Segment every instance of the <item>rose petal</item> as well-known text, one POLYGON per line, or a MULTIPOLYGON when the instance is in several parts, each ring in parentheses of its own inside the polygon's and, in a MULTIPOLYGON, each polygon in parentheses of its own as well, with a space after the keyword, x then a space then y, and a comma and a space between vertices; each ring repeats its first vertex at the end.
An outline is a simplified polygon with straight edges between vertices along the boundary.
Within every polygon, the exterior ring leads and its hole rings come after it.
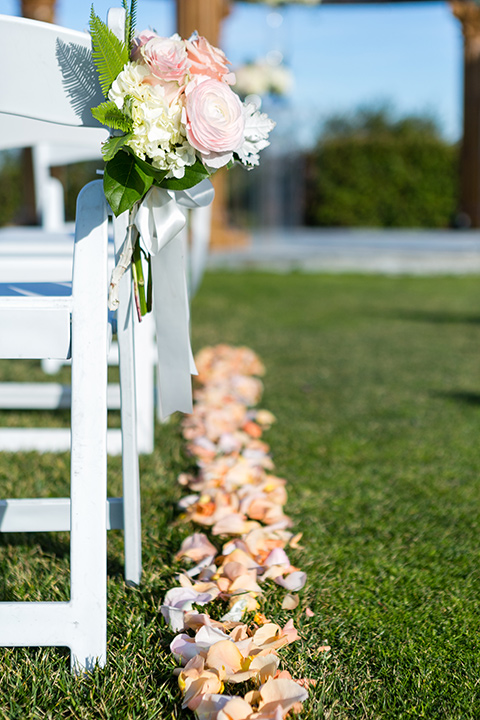
POLYGON ((287 594, 284 598, 282 604, 282 609, 286 609, 291 610, 295 609, 298 605, 299 603, 299 599, 298 595, 287 594))
POLYGON ((243 597, 234 603, 230 610, 221 617, 222 622, 239 622, 248 606, 248 602, 247 598, 243 597))
POLYGON ((218 712, 233 698, 222 694, 216 694, 212 694, 204 695, 195 710, 197 720, 217 720, 218 712))
POLYGON ((229 700, 224 707, 218 713, 216 720, 247 720, 253 711, 251 705, 242 698, 240 697, 234 697, 229 700))
MULTIPOLYGON (((176 561, 177 560, 183 557, 191 558, 196 564, 208 557, 215 557, 217 554, 217 550, 213 544, 208 540, 207 536, 202 533, 195 533, 188 537, 182 542, 180 550, 175 556, 176 561)), ((198 499, 198 496, 189 496, 194 498, 198 499)))
POLYGON ((229 640, 223 640, 212 645, 209 649, 207 653, 206 663, 207 667, 216 669, 222 679, 226 678, 243 669, 242 664, 245 659, 237 647, 235 643, 229 640))
POLYGON ((280 576, 276 577, 274 582, 292 592, 298 591, 303 588, 306 582, 306 573, 301 571, 297 571, 289 574, 284 577, 280 576))
POLYGON ((182 609, 163 605, 160 608, 162 615, 170 627, 174 632, 178 632, 184 629, 185 624, 184 619, 185 614, 182 609))
POLYGON ((264 713, 275 710, 279 705, 282 709, 285 715, 296 703, 305 701, 308 696, 308 692, 294 681, 289 679, 269 679, 260 689, 261 701, 258 709, 264 713))

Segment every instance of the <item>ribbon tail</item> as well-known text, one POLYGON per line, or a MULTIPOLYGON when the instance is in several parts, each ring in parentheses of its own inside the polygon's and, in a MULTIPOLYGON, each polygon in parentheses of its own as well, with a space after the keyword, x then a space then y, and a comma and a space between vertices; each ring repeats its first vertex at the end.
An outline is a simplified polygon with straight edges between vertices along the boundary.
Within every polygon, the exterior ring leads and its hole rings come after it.
POLYGON ((155 255, 151 259, 153 286, 153 312, 155 320, 158 354, 158 372, 160 415, 163 419, 176 411, 192 413, 192 384, 191 379, 192 365, 192 354, 189 329, 189 308, 181 238, 178 234, 155 255))

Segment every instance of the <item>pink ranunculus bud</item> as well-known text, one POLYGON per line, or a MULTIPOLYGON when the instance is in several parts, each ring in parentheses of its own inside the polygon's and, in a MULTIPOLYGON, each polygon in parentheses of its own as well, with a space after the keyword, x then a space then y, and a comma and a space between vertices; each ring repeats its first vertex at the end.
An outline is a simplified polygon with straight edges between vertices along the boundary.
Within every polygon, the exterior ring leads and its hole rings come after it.
POLYGON ((206 38, 201 36, 196 35, 193 39, 186 41, 186 47, 188 56, 190 63, 190 73, 193 75, 204 75, 231 85, 235 84, 235 75, 227 68, 230 64, 222 50, 210 44, 206 38))
POLYGON ((131 53, 131 60, 139 60, 141 57, 140 49, 152 38, 158 37, 156 33, 148 29, 143 31, 134 39, 132 48, 131 53))
POLYGON ((211 78, 198 76, 186 86, 186 129, 188 141, 201 155, 206 165, 213 168, 218 168, 227 164, 232 159, 233 153, 243 144, 245 122, 243 108, 240 98, 231 89, 227 84, 211 78))
POLYGON ((164 38, 156 36, 148 40, 145 45, 141 48, 141 53, 151 70, 153 76, 163 82, 176 82, 180 85, 183 84, 190 65, 185 47, 185 43, 177 36, 170 38, 164 38))

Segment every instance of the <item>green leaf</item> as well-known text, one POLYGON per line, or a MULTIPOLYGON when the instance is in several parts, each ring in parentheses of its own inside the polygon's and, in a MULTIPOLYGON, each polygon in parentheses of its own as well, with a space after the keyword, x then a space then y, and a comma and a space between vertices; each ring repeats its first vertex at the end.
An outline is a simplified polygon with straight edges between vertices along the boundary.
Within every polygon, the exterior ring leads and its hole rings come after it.
POLYGON ((102 154, 105 161, 110 161, 132 136, 134 134, 131 132, 124 135, 111 137, 103 144, 102 149, 102 154))
POLYGON ((123 69, 124 65, 129 61, 129 46, 121 42, 100 18, 96 15, 92 6, 89 25, 92 42, 92 56, 99 75, 100 86, 105 97, 106 97, 111 86, 116 78, 123 69))
POLYGON ((122 130, 124 132, 129 132, 133 126, 132 120, 119 109, 113 101, 106 101, 91 110, 93 117, 103 124, 110 128, 122 130))
POLYGON ((147 174, 152 176, 155 180, 156 184, 160 184, 164 179, 168 171, 155 168, 148 162, 141 159, 136 156, 134 152, 130 147, 125 149, 132 154, 140 168, 147 174))
POLYGON ((182 190, 190 188, 196 185, 204 179, 210 177, 210 173, 201 162, 201 161, 197 159, 194 165, 186 167, 184 177, 179 179, 171 178, 164 180, 160 183, 161 187, 173 190, 182 190))
POLYGON ((104 189, 106 197, 115 215, 119 215, 123 212, 132 208, 135 203, 141 200, 153 183, 153 177, 144 173, 141 167, 137 164, 135 156, 120 150, 111 160, 106 163, 104 175, 104 189))

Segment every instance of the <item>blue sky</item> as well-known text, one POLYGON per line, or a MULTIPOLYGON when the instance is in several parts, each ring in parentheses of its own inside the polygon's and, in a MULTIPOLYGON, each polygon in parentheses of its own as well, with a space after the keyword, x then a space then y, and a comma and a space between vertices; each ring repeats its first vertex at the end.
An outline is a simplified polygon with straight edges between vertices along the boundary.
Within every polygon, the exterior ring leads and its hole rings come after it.
MULTIPOLYGON (((286 103, 265 106, 267 111, 278 120, 284 134, 307 142, 313 139, 322 119, 333 112, 347 112, 360 104, 391 102, 397 112, 429 112, 437 117, 447 138, 457 140, 461 132, 462 100, 462 42, 460 26, 445 1, 418 2, 380 5, 303 7, 299 5, 288 6, 282 11, 283 21, 279 28, 272 27, 271 6, 236 3, 223 28, 222 47, 234 65, 263 56, 271 50, 280 51, 294 72, 295 86, 286 103)), ((139 0, 137 29, 152 26, 161 34, 169 35, 175 31, 175 9, 173 0, 139 0)), ((57 0, 57 23, 80 30, 87 29, 91 0, 57 0)), ((1 13, 19 14, 20 0, 0 0, 1 13)), ((116 0, 93 0, 97 14, 103 17, 116 0)))

